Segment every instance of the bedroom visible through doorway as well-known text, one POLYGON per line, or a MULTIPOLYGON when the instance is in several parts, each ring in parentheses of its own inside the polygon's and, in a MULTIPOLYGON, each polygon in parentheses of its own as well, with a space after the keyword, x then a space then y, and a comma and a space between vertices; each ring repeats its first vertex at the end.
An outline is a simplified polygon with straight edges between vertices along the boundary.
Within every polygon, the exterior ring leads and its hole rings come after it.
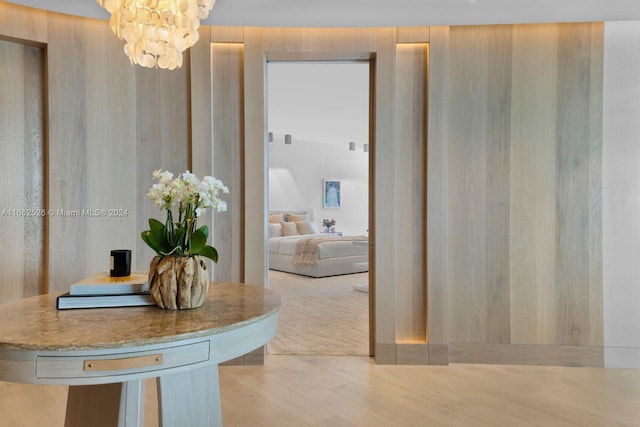
POLYGON ((284 62, 267 62, 268 171, 269 247, 269 286, 283 297, 278 333, 269 346, 269 354, 331 354, 370 355, 368 247, 369 221, 370 61, 325 62, 321 61, 284 62))

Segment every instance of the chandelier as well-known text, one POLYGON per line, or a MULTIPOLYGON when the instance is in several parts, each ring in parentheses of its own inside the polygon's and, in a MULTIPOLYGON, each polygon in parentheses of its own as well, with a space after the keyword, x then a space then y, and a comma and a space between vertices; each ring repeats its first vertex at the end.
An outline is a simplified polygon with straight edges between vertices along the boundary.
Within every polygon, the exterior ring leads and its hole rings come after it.
POLYGON ((182 53, 197 42, 199 38, 198 30, 201 19, 206 19, 216 0, 97 0, 98 4, 111 14, 110 27, 118 38, 125 41, 124 51, 132 63, 151 68, 173 69, 181 67, 183 62, 182 53))

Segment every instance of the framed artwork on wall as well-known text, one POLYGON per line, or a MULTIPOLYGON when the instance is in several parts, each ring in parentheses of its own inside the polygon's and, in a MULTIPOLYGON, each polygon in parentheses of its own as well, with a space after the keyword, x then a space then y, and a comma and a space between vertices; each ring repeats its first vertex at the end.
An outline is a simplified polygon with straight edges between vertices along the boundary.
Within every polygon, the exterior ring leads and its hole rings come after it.
POLYGON ((323 208, 341 208, 341 199, 340 180, 334 180, 324 179, 323 182, 323 208))

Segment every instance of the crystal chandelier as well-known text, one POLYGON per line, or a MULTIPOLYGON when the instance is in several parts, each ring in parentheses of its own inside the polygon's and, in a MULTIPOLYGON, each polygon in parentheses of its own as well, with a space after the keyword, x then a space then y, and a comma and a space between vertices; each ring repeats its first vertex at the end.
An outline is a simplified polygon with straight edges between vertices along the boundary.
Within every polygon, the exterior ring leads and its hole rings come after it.
POLYGON ((195 44, 199 38, 198 30, 201 19, 206 19, 216 0, 97 0, 97 2, 111 14, 110 27, 119 39, 125 39, 124 51, 132 63, 151 68, 157 67, 171 70, 182 66, 183 60, 182 52, 195 44))

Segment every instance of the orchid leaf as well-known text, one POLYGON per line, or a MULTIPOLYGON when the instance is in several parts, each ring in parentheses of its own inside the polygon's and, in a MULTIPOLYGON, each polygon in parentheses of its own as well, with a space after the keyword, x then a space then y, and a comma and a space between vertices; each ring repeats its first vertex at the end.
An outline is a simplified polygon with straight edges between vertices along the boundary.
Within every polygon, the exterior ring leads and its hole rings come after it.
POLYGON ((151 230, 146 230, 141 233, 141 237, 144 242, 155 251, 158 255, 163 256, 167 254, 171 249, 164 239, 159 239, 151 230))
POLYGON ((191 255, 198 255, 204 249, 206 245, 207 235, 208 231, 206 226, 203 226, 195 231, 191 236, 190 242, 190 246, 189 248, 191 255))
POLYGON ((218 259, 218 253, 216 249, 212 246, 206 245, 199 253, 199 255, 202 256, 206 257, 212 260, 213 262, 217 263, 218 259))

